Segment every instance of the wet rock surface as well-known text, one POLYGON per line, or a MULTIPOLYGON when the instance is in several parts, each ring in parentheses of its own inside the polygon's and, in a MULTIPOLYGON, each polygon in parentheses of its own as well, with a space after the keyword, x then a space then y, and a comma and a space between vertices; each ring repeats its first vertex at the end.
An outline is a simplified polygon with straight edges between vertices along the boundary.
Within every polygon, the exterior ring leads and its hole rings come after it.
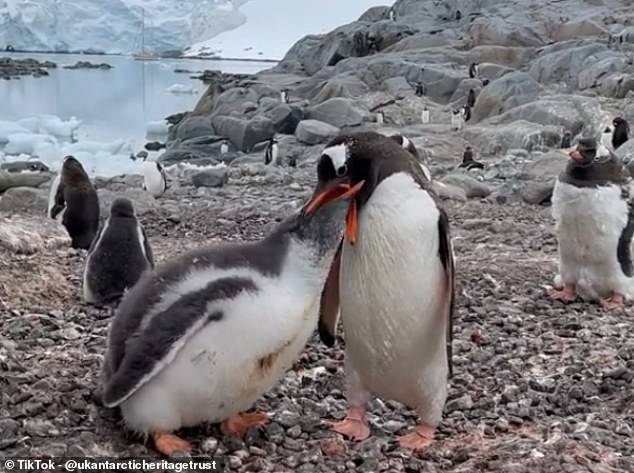
POLYGON ((14 79, 18 79, 22 76, 27 76, 40 77, 49 75, 48 69, 57 67, 57 65, 50 61, 39 61, 35 59, 28 58, 24 59, 16 59, 8 57, 0 57, 0 77, 7 80, 14 79))

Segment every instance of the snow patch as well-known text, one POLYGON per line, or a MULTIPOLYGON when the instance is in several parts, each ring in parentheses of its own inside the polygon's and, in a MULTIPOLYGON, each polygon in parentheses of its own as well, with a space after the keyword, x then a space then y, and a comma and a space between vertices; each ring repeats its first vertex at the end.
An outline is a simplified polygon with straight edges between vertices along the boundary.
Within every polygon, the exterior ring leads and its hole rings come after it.
POLYGON ((168 132, 169 125, 164 119, 159 121, 151 121, 147 123, 146 129, 146 133, 148 136, 157 135, 166 135, 168 132))

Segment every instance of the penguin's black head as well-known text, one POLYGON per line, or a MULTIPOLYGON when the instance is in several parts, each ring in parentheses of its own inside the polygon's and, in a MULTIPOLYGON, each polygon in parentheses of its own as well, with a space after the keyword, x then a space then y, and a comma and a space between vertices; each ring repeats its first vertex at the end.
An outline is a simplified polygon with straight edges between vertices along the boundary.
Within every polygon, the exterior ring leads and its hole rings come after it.
POLYGON ((628 174, 621 160, 604 146, 600 144, 593 138, 582 138, 579 141, 575 150, 569 153, 570 159, 563 178, 564 181, 578 186, 599 185, 604 185, 608 183, 623 184, 628 178, 628 174))
POLYGON ((132 204, 130 200, 126 198, 118 198, 113 201, 110 211, 111 216, 118 217, 134 217, 134 209, 132 204))
POLYGON ((317 166, 318 184, 311 199, 304 209, 309 214, 329 202, 345 198, 351 198, 346 218, 348 239, 352 244, 356 240, 357 212, 370 198, 377 185, 384 179, 397 172, 405 172, 418 177, 422 181, 426 181, 420 166, 410 153, 399 145, 396 140, 374 132, 365 132, 347 135, 342 135, 332 140, 323 151, 317 166))
POLYGON ((619 128, 628 127, 628 124, 626 120, 621 117, 615 117, 613 121, 613 126, 616 128, 614 129, 619 128))
POLYGON ((66 156, 63 163, 62 168, 62 178, 65 185, 73 185, 78 186, 87 182, 89 182, 89 178, 80 162, 72 156, 66 156))

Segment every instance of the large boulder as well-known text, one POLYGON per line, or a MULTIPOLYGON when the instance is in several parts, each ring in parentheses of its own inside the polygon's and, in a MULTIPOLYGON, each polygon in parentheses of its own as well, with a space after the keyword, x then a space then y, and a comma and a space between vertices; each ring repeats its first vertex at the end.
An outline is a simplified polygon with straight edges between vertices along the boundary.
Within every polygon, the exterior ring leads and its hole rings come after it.
POLYGON ((544 44, 545 42, 538 32, 527 26, 521 25, 499 17, 489 16, 476 18, 469 26, 468 31, 475 46, 484 45, 490 45, 513 46, 536 47, 544 44))
POLYGON ((43 219, 46 215, 48 203, 48 191, 45 189, 38 189, 30 187, 14 187, 4 192, 0 197, 0 211, 11 213, 24 213, 41 215, 43 219))
POLYGON ((465 128, 463 133, 465 138, 477 149, 483 154, 499 154, 511 149, 522 149, 530 151, 544 147, 555 147, 561 145, 562 129, 558 126, 545 126, 521 120, 510 123, 502 124, 495 126, 473 126, 465 128))
MULTIPOLYGON (((33 254, 41 251, 58 249, 70 246, 71 240, 64 226, 58 220, 43 218, 39 216, 15 215, 9 216, 3 214, 0 218, 0 250, 7 251, 11 253, 24 254, 33 254)), ((6 278, 4 281, 0 280, 0 283, 8 283, 9 274, 3 274, 6 278)))
POLYGON ((338 135, 340 131, 340 129, 327 123, 312 119, 300 121, 296 131, 296 137, 301 142, 310 145, 314 145, 323 143, 338 135))
POLYGON ((180 140, 185 140, 205 136, 214 135, 214 130, 210 121, 209 118, 202 116, 189 116, 181 121, 176 127, 175 137, 180 140))
POLYGON ((249 152, 256 143, 270 139, 275 133, 273 122, 268 118, 261 116, 257 116, 249 120, 226 116, 217 116, 213 118, 213 125, 218 134, 227 137, 233 144, 238 149, 244 152, 249 152))
POLYGON ((366 113, 355 106, 351 100, 340 98, 333 98, 308 109, 307 112, 307 118, 321 121, 330 124, 339 128, 350 126, 359 126, 363 121, 366 113))
POLYGON ((167 166, 180 162, 197 162, 202 160, 206 160, 210 158, 217 159, 220 157, 220 148, 223 138, 219 136, 212 135, 195 138, 182 141, 177 141, 171 144, 169 148, 158 158, 158 161, 167 166))
POLYGON ((492 116, 501 114, 517 106, 536 100, 541 91, 540 85, 528 74, 521 72, 513 72, 493 81, 480 92, 472 112, 472 121, 477 122, 492 116))
POLYGON ((479 181, 473 177, 463 173, 458 173, 456 172, 443 177, 441 181, 444 184, 457 187, 463 189, 467 198, 484 198, 491 194, 491 189, 485 184, 479 181))
POLYGON ((202 170, 196 173, 191 176, 192 185, 196 187, 208 187, 215 188, 224 186, 229 181, 229 168, 225 166, 202 170))
POLYGON ((604 37, 608 35, 608 31, 604 27, 592 20, 588 19, 581 19, 579 20, 568 21, 564 23, 554 22, 548 25, 550 27, 548 33, 549 36, 553 41, 558 42, 586 37, 593 36, 599 36, 604 37))
POLYGON ((38 187, 42 184, 50 180, 53 174, 46 172, 18 172, 20 173, 12 172, 0 171, 0 193, 12 188, 19 187, 38 187))
POLYGON ((276 132, 284 134, 294 134, 299 122, 304 119, 304 110, 300 107, 283 103, 280 103, 267 114, 270 119, 276 132))
POLYGON ((629 94, 634 94, 634 74, 613 73, 615 74, 611 74, 600 82, 598 89, 601 95, 620 99, 628 97, 629 94))

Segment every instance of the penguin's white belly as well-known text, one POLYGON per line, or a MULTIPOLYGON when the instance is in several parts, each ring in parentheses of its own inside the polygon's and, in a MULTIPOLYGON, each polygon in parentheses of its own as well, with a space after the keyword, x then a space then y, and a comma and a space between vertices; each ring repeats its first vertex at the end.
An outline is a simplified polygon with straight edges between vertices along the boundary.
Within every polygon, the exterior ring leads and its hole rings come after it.
POLYGON ((604 186, 596 188, 580 188, 558 181, 553 192, 553 212, 559 244, 560 276, 563 283, 576 283, 580 296, 594 299, 607 296, 614 290, 631 297, 633 293, 633 279, 626 276, 621 269, 617 256, 618 243, 622 232, 627 223, 628 210, 626 203, 621 197, 621 189, 615 185, 604 186))
POLYGON ((418 187, 409 175, 395 174, 382 182, 375 190, 371 198, 360 213, 357 240, 353 247, 348 242, 344 246, 341 275, 341 315, 345 331, 346 353, 366 389, 383 397, 397 400, 416 408, 423 397, 434 398, 438 392, 443 404, 447 375, 444 271, 439 256, 438 210, 430 196, 418 187))
POLYGON ((267 391, 277 383, 297 359, 315 327, 318 315, 318 289, 310 301, 305 296, 305 287, 289 291, 289 286, 277 280, 271 283, 284 288, 276 291, 270 287, 254 300, 246 298, 234 300, 221 309, 225 315, 222 320, 210 323, 190 339, 166 368, 120 405, 128 427, 140 432, 163 430, 169 431, 206 422, 218 422, 249 408, 267 391))
POLYGON ((166 189, 166 185, 164 177, 160 171, 156 167, 155 163, 151 162, 145 162, 143 167, 144 183, 147 190, 149 192, 155 197, 159 197, 164 193, 166 189))

